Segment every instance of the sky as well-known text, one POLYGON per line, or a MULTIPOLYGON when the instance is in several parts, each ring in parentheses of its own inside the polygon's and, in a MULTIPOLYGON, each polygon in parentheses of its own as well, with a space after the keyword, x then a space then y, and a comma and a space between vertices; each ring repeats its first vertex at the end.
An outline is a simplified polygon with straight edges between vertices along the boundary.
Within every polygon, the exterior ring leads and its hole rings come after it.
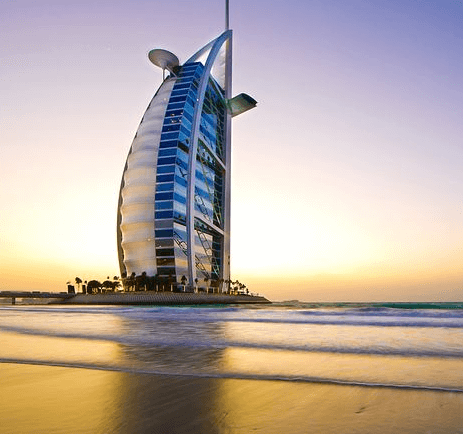
MULTIPOLYGON (((233 94, 248 93, 258 101, 258 107, 233 120, 231 275, 270 300, 339 301, 463 301, 463 1, 442 0, 253 0, 230 0, 230 24, 233 31, 233 94)), ((84 280, 119 275, 116 245, 116 210, 122 171, 134 134, 148 104, 162 80, 162 72, 150 63, 146 54, 155 47, 173 51, 182 61, 224 30, 224 2, 207 0, 162 2, 135 0, 2 0, 0 10, 0 290, 66 290, 66 282, 78 276, 84 280)))

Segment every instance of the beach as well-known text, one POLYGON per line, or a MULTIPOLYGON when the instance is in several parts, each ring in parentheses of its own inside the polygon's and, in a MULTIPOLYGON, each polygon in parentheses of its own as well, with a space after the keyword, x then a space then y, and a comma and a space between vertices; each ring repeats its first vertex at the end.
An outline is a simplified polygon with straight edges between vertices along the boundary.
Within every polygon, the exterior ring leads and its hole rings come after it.
POLYGON ((0 416, 2 433, 159 433, 306 433, 310 432, 337 433, 462 433, 463 415, 463 395, 454 393, 387 389, 381 388, 292 383, 280 381, 263 381, 228 379, 189 378, 45 366, 2 364, 0 368, 0 416))
POLYGON ((290 306, 166 307, 78 307, 37 305, 0 307, 0 433, 13 433, 319 433, 463 433, 463 361, 461 343, 463 320, 461 309, 401 310, 387 308, 290 306))

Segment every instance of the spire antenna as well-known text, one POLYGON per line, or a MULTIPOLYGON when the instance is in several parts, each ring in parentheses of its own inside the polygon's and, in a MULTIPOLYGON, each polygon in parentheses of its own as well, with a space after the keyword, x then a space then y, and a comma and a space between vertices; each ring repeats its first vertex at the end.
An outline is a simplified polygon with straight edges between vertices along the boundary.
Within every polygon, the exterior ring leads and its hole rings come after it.
POLYGON ((225 30, 229 30, 229 0, 225 0, 225 30))

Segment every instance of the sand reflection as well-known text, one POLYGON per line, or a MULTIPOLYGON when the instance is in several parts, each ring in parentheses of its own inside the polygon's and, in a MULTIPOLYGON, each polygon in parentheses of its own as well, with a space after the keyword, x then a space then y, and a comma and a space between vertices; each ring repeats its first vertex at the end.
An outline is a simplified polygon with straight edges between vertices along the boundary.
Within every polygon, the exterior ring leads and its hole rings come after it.
POLYGON ((171 321, 136 322, 132 320, 123 325, 127 330, 136 330, 143 339, 138 339, 132 344, 128 343, 120 345, 121 359, 126 366, 131 366, 143 372, 179 374, 202 374, 219 373, 223 371, 223 356, 225 349, 213 345, 213 343, 221 339, 224 327, 220 324, 195 322, 191 323, 171 321), (146 344, 142 344, 145 339, 146 344), (156 345, 151 344, 155 341, 156 345))
POLYGON ((221 380, 167 376, 130 374, 121 374, 122 381, 120 383, 119 404, 113 417, 117 428, 117 432, 122 434, 143 433, 212 434, 224 432, 219 423, 221 419, 220 408, 218 404, 218 391, 221 380))
POLYGON ((82 369, 26 365, 0 364, 0 432, 12 434, 35 433, 90 433, 117 432, 112 415, 120 402, 117 391, 120 378, 119 373, 82 369))
POLYGON ((273 378, 300 378, 321 379, 359 383, 391 385, 404 385, 456 389, 463 389, 463 363, 462 359, 425 357, 408 357, 353 354, 314 353, 299 351, 293 351, 240 348, 228 348, 222 355, 222 365, 224 372, 235 374, 242 374, 246 377, 255 375, 273 378))
POLYGON ((366 434, 385 433, 421 433, 430 432, 449 433, 461 432, 463 396, 459 394, 358 387, 283 382, 279 381, 225 380, 220 383, 218 394, 217 413, 224 415, 219 422, 223 432, 237 434, 260 433, 272 434, 289 433, 295 434, 316 433, 362 433, 366 434))
POLYGON ((65 338, 44 336, 26 335, 10 332, 0 332, 0 359, 33 361, 36 362, 49 362, 52 364, 68 364, 72 366, 80 365, 97 366, 104 366, 111 365, 120 358, 120 350, 119 345, 111 342, 89 340, 77 338, 73 339, 65 338))
POLYGON ((405 433, 419 433, 428 432, 451 433, 459 432, 463 422, 463 394, 314 384, 279 381, 193 378, 163 375, 134 374, 96 370, 39 366, 0 364, 0 410, 1 432, 14 434, 37 433, 119 433, 234 434, 263 433, 267 434, 320 432, 367 433, 371 434, 388 432, 405 433))

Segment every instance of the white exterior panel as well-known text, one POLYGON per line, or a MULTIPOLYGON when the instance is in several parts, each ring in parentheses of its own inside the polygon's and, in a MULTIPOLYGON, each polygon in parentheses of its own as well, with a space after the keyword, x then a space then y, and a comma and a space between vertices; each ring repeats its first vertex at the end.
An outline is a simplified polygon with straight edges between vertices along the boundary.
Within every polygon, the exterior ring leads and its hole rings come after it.
POLYGON ((128 276, 133 272, 140 274, 145 271, 149 275, 154 275, 156 271, 155 226, 154 212, 157 159, 162 128, 166 110, 172 89, 175 83, 175 79, 168 79, 162 84, 145 113, 132 144, 123 176, 123 181, 121 191, 121 200, 119 209, 120 217, 120 222, 119 226, 124 265, 128 276))

